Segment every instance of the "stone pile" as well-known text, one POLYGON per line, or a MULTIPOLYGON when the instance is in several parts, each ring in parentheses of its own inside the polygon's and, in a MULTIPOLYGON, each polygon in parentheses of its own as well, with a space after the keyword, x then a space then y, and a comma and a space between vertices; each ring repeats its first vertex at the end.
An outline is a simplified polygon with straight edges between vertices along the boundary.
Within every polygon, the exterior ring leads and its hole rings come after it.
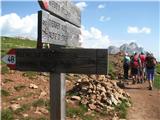
POLYGON ((71 94, 70 98, 68 99, 78 101, 82 104, 87 106, 90 110, 100 111, 104 109, 104 108, 108 110, 112 110, 115 108, 112 106, 115 106, 121 103, 123 99, 127 101, 129 105, 129 100, 130 96, 123 90, 119 88, 114 80, 110 80, 104 76, 99 76, 97 77, 94 75, 90 76, 82 76, 84 77, 80 79, 75 82, 75 85, 71 91, 69 91, 71 94))

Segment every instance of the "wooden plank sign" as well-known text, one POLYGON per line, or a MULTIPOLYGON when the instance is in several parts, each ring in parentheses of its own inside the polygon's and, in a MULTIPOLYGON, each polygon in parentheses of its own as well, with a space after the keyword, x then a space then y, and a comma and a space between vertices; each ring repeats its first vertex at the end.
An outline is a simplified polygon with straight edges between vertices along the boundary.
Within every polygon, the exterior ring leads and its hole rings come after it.
POLYGON ((108 64, 107 63, 108 51, 105 49, 57 49, 53 50, 49 49, 31 49, 27 48, 25 49, 13 49, 10 51, 15 51, 16 60, 14 69, 18 70, 27 71, 36 71, 45 72, 64 73, 73 73, 92 74, 107 74, 107 68, 108 64))
POLYGON ((71 24, 60 19, 52 15, 45 11, 39 11, 38 14, 38 42, 41 43, 46 43, 60 45, 67 46, 76 47, 80 46, 80 36, 81 32, 80 29, 71 24))
POLYGON ((71 1, 65 0, 39 0, 39 5, 40 3, 41 8, 48 11, 57 17, 58 17, 64 20, 65 21, 67 21, 79 27, 80 27, 81 23, 81 18, 80 9, 74 5, 71 1))

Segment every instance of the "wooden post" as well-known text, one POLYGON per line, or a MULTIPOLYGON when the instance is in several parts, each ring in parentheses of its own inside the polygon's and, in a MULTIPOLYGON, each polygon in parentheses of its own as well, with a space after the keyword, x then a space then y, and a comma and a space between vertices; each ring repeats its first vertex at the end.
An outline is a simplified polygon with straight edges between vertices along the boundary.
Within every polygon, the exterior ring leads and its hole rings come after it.
POLYGON ((51 106, 50 113, 50 120, 65 120, 65 92, 66 94, 65 87, 65 74, 61 73, 50 73, 50 102, 51 106))

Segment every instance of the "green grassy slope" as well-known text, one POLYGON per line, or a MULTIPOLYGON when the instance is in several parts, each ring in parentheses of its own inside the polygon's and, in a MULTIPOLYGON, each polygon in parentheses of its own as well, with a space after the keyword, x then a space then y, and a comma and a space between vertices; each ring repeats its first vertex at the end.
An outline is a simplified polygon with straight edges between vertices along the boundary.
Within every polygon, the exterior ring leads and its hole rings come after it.
POLYGON ((156 67, 156 71, 157 73, 155 77, 154 84, 155 87, 159 89, 160 89, 160 65, 159 63, 156 67))
POLYGON ((1 37, 1 56, 5 55, 8 51, 9 50, 12 48, 36 48, 36 41, 32 41, 27 39, 22 39, 10 37, 1 37))
MULTIPOLYGON (((10 49, 15 48, 36 48, 36 41, 32 41, 27 39, 23 39, 10 37, 0 37, 1 41, 1 57, 3 57, 10 49)), ((1 70, 1 74, 5 74, 9 72, 9 69, 4 62, 1 62, 2 65, 1 70)))

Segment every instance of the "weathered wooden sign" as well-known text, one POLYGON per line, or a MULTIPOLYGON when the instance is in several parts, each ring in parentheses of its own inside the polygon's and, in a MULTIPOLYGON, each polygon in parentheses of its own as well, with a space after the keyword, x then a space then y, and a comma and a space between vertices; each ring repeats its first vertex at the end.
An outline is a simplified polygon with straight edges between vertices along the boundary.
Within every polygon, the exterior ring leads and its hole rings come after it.
POLYGON ((72 2, 65 0, 39 0, 39 5, 40 3, 41 8, 48 11, 57 17, 58 17, 75 25, 79 27, 80 27, 81 23, 81 18, 80 9, 73 4, 72 2))
POLYGON ((39 11, 38 14, 38 42, 41 43, 47 43, 66 46, 76 47, 80 46, 80 36, 81 32, 80 29, 71 24, 60 19, 52 15, 45 11, 39 11))
MULTIPOLYGON (((10 68, 13 69, 25 71, 38 71, 45 72, 64 73, 72 73, 91 74, 107 74, 107 53, 108 53, 106 49, 57 49, 53 50, 49 49, 29 49, 25 48, 27 49, 13 49, 9 51, 14 51, 15 54, 13 55, 12 53, 12 56, 16 56, 14 58, 13 65, 16 67, 12 68, 14 67, 10 68)), ((8 59, 9 61, 9 56, 8 59)))

